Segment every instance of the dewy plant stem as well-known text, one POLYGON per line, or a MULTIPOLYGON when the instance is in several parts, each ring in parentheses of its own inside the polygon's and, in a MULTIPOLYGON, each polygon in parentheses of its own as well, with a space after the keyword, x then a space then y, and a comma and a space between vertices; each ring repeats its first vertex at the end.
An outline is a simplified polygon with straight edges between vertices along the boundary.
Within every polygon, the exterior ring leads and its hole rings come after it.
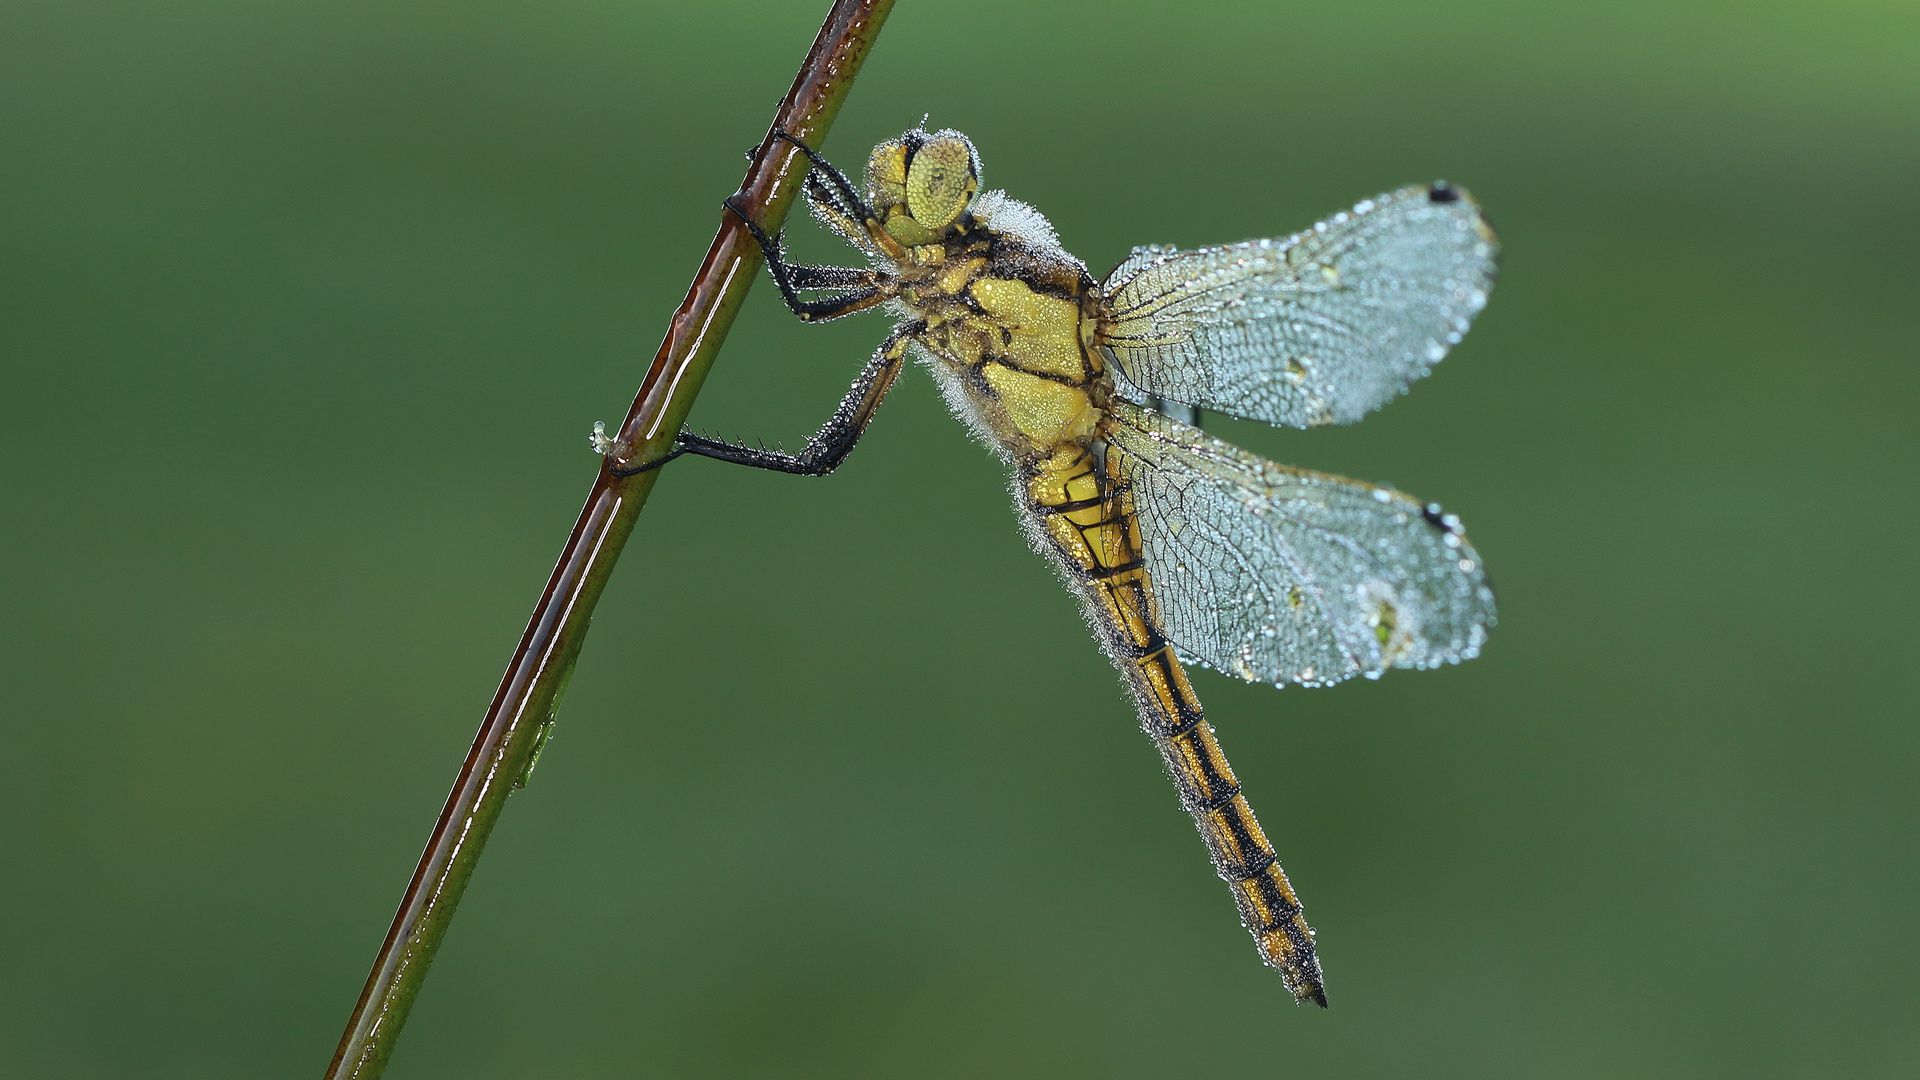
MULTIPOLYGON (((605 461, 524 633, 423 853, 327 1073, 328 1080, 375 1080, 382 1072, 509 792, 522 780, 556 714, 599 597, 661 469, 619 477, 605 461)), ((737 216, 723 214, 718 232, 615 439, 629 461, 648 461, 668 451, 761 264, 761 251, 737 216)), ((738 189, 738 202, 771 233, 781 227, 807 170, 807 159, 793 144, 772 134, 781 130, 813 147, 820 146, 886 17, 893 0, 837 0, 738 189)), ((735 29, 717 22, 718 33, 735 29)))

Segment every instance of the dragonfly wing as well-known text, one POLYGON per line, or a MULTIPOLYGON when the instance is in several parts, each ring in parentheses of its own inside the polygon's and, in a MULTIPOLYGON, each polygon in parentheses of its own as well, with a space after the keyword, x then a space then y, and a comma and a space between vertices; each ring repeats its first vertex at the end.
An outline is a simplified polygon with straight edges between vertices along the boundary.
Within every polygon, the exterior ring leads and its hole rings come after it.
POLYGON ((1143 553, 1164 630, 1181 654, 1253 682, 1325 685, 1359 674, 1375 677, 1388 667, 1428 668, 1474 657, 1495 619, 1494 595, 1457 519, 1390 489, 1278 465, 1151 411, 1122 403, 1115 406, 1107 429, 1107 467, 1120 498, 1130 497, 1139 520, 1143 553))
POLYGON ((1405 188, 1365 201, 1295 236, 1189 251, 1153 247, 1137 248, 1102 283, 1111 313, 1102 323, 1104 342, 1124 380, 1140 392, 1137 401, 1150 395, 1274 424, 1301 427, 1354 422, 1406 389, 1458 342, 1487 299, 1497 271, 1498 241, 1474 202, 1461 189, 1438 185, 1405 188))

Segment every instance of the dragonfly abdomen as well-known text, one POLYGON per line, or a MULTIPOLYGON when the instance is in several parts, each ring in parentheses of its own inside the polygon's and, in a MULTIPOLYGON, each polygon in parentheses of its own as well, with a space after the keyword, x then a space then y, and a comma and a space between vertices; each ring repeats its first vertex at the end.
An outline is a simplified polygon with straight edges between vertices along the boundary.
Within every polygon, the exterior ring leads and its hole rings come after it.
POLYGON ((1142 559, 1137 520, 1125 492, 1112 490, 1086 447, 1067 447, 1028 469, 1026 503, 1068 576, 1077 583, 1105 647, 1133 693, 1144 731, 1154 740, 1180 797, 1207 845, 1217 872, 1231 887, 1244 924, 1253 935, 1263 959, 1279 971, 1297 998, 1327 1004, 1311 931, 1275 853, 1248 804, 1187 677, 1155 615, 1151 579, 1142 559))

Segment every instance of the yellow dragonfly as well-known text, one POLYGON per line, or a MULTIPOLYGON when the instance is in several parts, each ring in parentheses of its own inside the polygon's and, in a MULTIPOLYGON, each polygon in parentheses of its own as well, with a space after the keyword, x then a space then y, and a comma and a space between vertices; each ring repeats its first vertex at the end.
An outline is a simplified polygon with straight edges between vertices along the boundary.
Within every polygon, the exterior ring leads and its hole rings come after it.
POLYGON ((1294 236, 1192 250, 1142 246, 1097 282, 1034 207, 980 187, 980 156, 963 133, 918 127, 875 148, 861 186, 790 136, 811 164, 802 192, 815 217, 866 257, 866 267, 800 266, 730 199, 760 245, 787 306, 801 319, 816 322, 882 306, 898 321, 833 415, 798 453, 732 444, 683 431, 669 456, 637 464, 597 424, 593 444, 623 474, 689 453, 777 471, 824 476, 847 457, 910 354, 932 371, 953 411, 1008 463, 1017 515, 1033 546, 1056 566, 1126 685, 1259 950, 1298 1000, 1326 1004, 1322 972, 1303 909, 1204 716, 1184 666, 1196 662, 1253 682, 1321 686, 1394 668, 1429 668, 1475 657, 1496 617, 1493 591, 1457 517, 1392 489, 1272 463, 1206 434, 1191 422, 1202 408, 1292 428, 1355 422, 1408 388, 1461 339, 1495 281, 1499 242, 1467 192, 1444 183, 1403 188, 1366 200, 1294 236))

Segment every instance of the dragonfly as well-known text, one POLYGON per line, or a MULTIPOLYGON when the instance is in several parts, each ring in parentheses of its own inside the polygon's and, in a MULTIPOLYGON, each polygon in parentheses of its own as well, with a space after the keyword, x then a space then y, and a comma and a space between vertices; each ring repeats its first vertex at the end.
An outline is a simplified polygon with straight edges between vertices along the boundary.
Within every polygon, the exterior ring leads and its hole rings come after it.
POLYGON ((1396 668, 1431 668, 1476 657, 1496 619, 1494 591, 1458 517, 1390 488, 1274 463, 1199 430, 1200 409, 1297 429, 1355 422, 1402 393, 1446 355, 1485 304, 1497 273, 1499 241, 1469 193, 1444 182, 1402 188, 1368 199, 1293 236, 1197 249, 1141 246, 1097 282, 1036 208, 980 185, 980 155, 964 133, 921 125, 874 148, 859 186, 816 151, 782 132, 809 160, 801 192, 814 217, 864 257, 864 266, 798 265, 733 197, 724 203, 754 235, 787 308, 810 323, 883 308, 896 323, 831 416, 798 452, 726 442, 687 429, 668 454, 639 464, 597 424, 592 445, 625 475, 689 454, 794 474, 827 475, 846 459, 911 355, 933 374, 953 412, 1007 463, 1016 514, 1032 546, 1055 566, 1114 665, 1261 954, 1298 1001, 1327 1005, 1323 973, 1301 904, 1204 715, 1186 668, 1197 664, 1253 682, 1323 686, 1396 668))

